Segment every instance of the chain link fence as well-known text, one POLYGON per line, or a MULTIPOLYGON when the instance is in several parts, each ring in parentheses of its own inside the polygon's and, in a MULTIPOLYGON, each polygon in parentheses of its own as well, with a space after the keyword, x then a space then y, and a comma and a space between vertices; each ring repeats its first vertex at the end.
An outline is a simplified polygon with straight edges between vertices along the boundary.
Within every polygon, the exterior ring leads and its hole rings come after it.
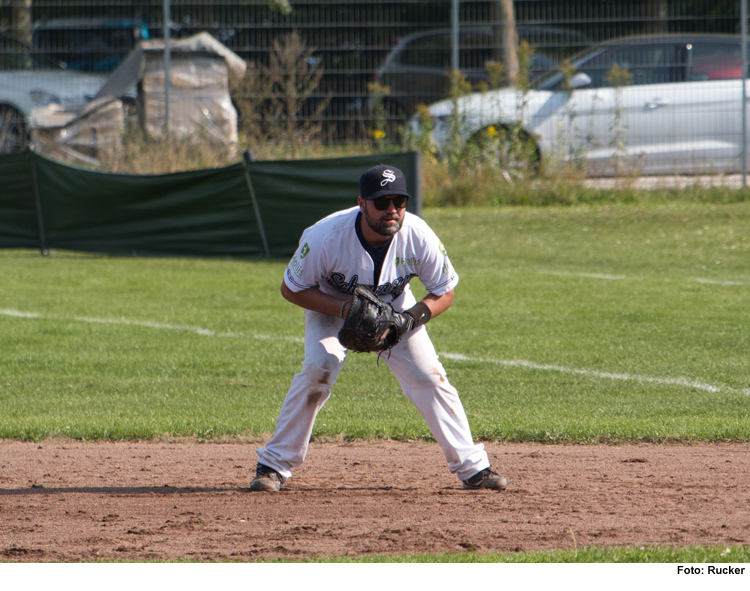
MULTIPOLYGON (((457 63, 468 85, 484 89, 505 84, 515 75, 512 64, 520 41, 530 46, 527 76, 534 87, 583 50, 627 36, 670 39, 675 35, 738 35, 740 31, 740 2, 725 0, 494 0, 490 1, 406 0, 341 2, 334 0, 271 1, 267 0, 172 0, 169 4, 169 36, 176 40, 206 31, 249 64, 246 79, 232 85, 232 98, 237 109, 239 133, 284 134, 294 127, 303 129, 302 140, 314 137, 328 143, 375 141, 387 133, 390 141, 421 104, 431 104, 448 96, 453 85, 446 73, 457 63), (459 35, 452 26, 455 5, 458 9, 459 35), (515 31, 516 39, 508 41, 508 31, 515 31)), ((163 37, 165 0, 0 0, 0 33, 2 37, 1 69, 5 72, 31 67, 29 61, 20 64, 13 43, 26 44, 42 57, 65 65, 67 70, 106 77, 140 40, 163 37)), ((705 73, 692 60, 689 36, 653 52, 632 46, 627 57, 603 57, 587 71, 594 85, 611 86, 606 74, 616 62, 636 77, 625 83, 635 85, 715 78, 740 78, 735 61, 740 47, 707 49, 702 56, 705 73), (724 74, 718 72, 717 60, 728 67, 724 74)), ((6 92, 0 75, 0 124, 5 120, 4 138, 11 136, 12 108, 1 94, 6 92)), ((21 112, 18 126, 29 125, 21 112)))

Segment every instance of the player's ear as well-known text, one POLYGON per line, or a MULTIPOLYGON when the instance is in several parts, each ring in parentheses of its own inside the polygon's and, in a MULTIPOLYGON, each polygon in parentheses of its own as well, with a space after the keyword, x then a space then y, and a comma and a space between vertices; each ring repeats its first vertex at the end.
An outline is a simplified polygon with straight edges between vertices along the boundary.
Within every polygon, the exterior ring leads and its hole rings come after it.
POLYGON ((365 200, 360 196, 358 196, 358 204, 361 212, 364 213, 365 209, 365 200))

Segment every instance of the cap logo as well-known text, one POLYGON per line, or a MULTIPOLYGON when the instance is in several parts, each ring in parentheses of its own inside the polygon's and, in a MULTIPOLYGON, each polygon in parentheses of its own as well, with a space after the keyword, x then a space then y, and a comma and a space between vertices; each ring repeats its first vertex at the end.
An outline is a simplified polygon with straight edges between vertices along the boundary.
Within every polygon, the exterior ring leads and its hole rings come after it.
POLYGON ((380 186, 383 187, 387 184, 396 181, 396 174, 391 170, 387 169, 382 172, 383 179, 380 183, 380 186))

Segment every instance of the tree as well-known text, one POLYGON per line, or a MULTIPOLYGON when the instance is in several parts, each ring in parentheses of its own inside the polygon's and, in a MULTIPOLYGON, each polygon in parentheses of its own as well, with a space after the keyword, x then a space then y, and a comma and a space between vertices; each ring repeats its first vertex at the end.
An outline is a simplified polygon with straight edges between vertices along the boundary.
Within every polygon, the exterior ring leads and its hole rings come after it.
POLYGON ((652 0, 652 4, 654 5, 654 10, 656 19, 650 28, 652 33, 668 33, 668 9, 667 0, 652 0))
POLYGON ((500 55, 497 56, 497 61, 504 65, 504 71, 507 78, 511 83, 515 82, 519 72, 517 49, 518 42, 517 38, 514 5, 513 0, 496 0, 495 8, 494 45, 498 50, 500 55))
POLYGON ((32 36, 32 13, 31 15, 32 0, 10 0, 11 8, 11 30, 12 34, 17 40, 30 45, 32 36))

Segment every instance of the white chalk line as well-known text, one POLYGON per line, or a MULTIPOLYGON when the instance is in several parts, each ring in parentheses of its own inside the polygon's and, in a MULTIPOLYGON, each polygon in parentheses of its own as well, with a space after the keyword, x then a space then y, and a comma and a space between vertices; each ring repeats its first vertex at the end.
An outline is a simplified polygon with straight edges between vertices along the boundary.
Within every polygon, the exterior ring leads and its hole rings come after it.
MULTIPOLYGON (((658 378, 628 374, 622 374, 579 369, 547 364, 541 364, 526 360, 508 360, 476 358, 457 353, 441 352, 441 356, 447 359, 458 361, 472 361, 512 367, 520 367, 542 371, 552 371, 575 375, 581 375, 603 379, 633 381, 662 385, 672 385, 683 386, 710 392, 732 392, 750 395, 750 389, 737 389, 724 385, 711 385, 687 378, 658 378)), ((302 337, 271 335, 259 333, 244 333, 218 332, 200 327, 123 319, 84 317, 65 317, 27 312, 10 309, 0 309, 0 315, 20 318, 53 320, 116 325, 137 326, 147 328, 191 332, 203 336, 226 338, 246 338, 250 339, 301 343, 305 341, 302 337)))
POLYGON ((40 318, 40 315, 33 313, 24 312, 16 310, 6 309, 0 309, 0 315, 22 318, 40 318))
MULTIPOLYGON (((540 274, 570 277, 575 277, 613 281, 641 281, 640 277, 630 277, 623 275, 616 275, 596 273, 580 272, 552 271, 550 270, 534 270, 533 272, 540 274)), ((695 282, 707 285, 730 286, 749 286, 750 282, 744 281, 718 280, 702 278, 695 278, 687 281, 695 282)))
POLYGON ((587 278, 606 280, 617 281, 628 280, 628 277, 619 275, 614 275, 594 273, 572 272, 558 271, 536 270, 536 273, 559 276, 565 276, 587 278))
POLYGON ((733 286, 743 286, 750 285, 750 282, 732 281, 727 281, 715 280, 700 278, 696 278, 695 281, 702 284, 712 285, 733 286))
POLYGON ((244 333, 218 332, 201 327, 182 325, 177 325, 147 321, 111 318, 81 317, 68 317, 52 315, 45 315, 9 309, 0 309, 0 315, 20 318, 43 319, 62 321, 71 321, 87 323, 132 326, 194 333, 203 336, 226 338, 242 338, 272 341, 284 341, 298 343, 304 343, 303 337, 271 335, 260 333, 244 333))
POLYGON ((525 360, 510 360, 490 359, 478 357, 474 358, 462 354, 442 352, 438 354, 447 359, 459 361, 468 361, 486 363, 510 367, 519 367, 543 371, 553 371, 562 373, 614 380, 631 381, 661 385, 677 385, 714 393, 722 392, 739 393, 750 395, 750 389, 737 389, 729 386, 708 384, 684 377, 674 378, 658 378, 629 374, 614 373, 572 368, 547 364, 541 364, 525 360))

